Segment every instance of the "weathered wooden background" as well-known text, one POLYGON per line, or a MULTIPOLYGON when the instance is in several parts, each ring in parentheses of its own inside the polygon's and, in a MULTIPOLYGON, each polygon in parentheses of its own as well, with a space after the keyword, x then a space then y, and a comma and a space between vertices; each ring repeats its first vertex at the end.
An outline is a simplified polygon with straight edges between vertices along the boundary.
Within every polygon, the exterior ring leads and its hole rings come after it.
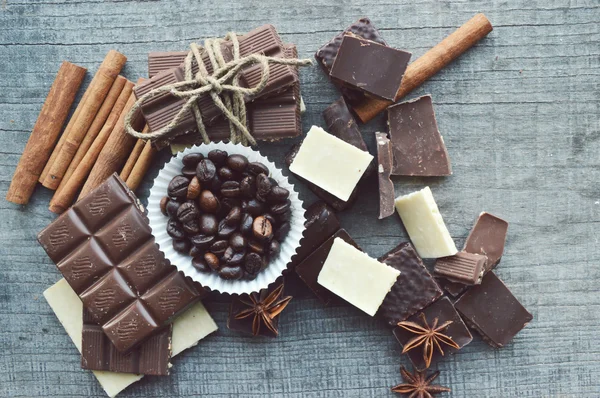
MULTIPOLYGON (((312 57, 316 48, 357 18, 368 15, 391 45, 412 51, 415 59, 476 13, 484 12, 495 25, 491 35, 413 94, 431 93, 442 132, 452 160, 454 176, 443 179, 396 179, 397 194, 430 185, 452 236, 460 247, 478 213, 484 209, 510 221, 507 249, 497 273, 535 316, 533 322, 502 350, 491 349, 477 337, 472 344, 440 364, 440 383, 451 387, 453 397, 600 397, 600 251, 598 226, 600 222, 600 3, 596 0, 517 0, 513 1, 363 0, 293 1, 239 0, 204 2, 190 1, 0 0, 0 196, 4 197, 17 162, 61 60, 66 59, 95 71, 108 49, 118 49, 130 58, 123 73, 132 80, 145 75, 147 51, 185 49, 188 42, 234 30, 243 32, 265 23, 274 23, 285 40, 297 44, 301 57, 312 57)), ((126 390, 123 397, 207 396, 366 397, 393 396, 388 388, 400 382, 399 365, 407 363, 389 329, 346 304, 325 308, 302 285, 294 287, 295 298, 281 317, 281 337, 273 340, 247 338, 226 330, 227 302, 216 299, 207 304, 221 329, 194 349, 175 359, 171 378, 148 378, 126 390)), ((34 238, 54 217, 47 209, 51 192, 39 188, 29 206, 19 207, 0 199, 0 397, 46 397, 105 396, 91 373, 81 370, 79 355, 41 295, 43 291, 61 276, 34 238)), ((376 180, 364 185, 358 204, 341 216, 343 225, 367 252, 377 257, 407 237, 397 216, 378 222, 376 180)), ((316 66, 302 72, 303 94, 308 110, 303 119, 305 127, 322 123, 321 111, 339 95, 316 66)), ((280 164, 290 142, 261 146, 261 150, 280 164)), ((368 144, 373 147, 373 132, 385 128, 382 117, 362 128, 368 144)), ((158 164, 139 191, 145 199, 158 164)), ((305 189, 304 199, 312 202, 313 196, 305 189)))

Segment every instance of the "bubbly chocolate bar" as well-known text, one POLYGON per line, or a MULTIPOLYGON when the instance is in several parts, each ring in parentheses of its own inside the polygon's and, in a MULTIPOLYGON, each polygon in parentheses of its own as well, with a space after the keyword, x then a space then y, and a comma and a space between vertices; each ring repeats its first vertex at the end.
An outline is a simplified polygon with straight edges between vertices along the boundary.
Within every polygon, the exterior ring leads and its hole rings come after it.
POLYGON ((127 352, 167 325, 178 315, 200 298, 201 294, 188 279, 166 260, 156 244, 147 220, 139 206, 137 198, 117 175, 113 174, 101 185, 60 216, 38 235, 38 240, 64 277, 81 299, 90 319, 99 325, 118 351, 127 352))

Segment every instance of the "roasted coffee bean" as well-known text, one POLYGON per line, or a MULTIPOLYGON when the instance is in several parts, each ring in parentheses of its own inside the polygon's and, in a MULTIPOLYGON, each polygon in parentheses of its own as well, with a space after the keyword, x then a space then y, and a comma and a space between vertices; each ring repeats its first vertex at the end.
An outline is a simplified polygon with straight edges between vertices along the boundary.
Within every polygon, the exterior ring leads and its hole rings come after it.
POLYGON ((254 219, 253 226, 253 233, 255 237, 261 241, 266 241, 270 240, 273 236, 273 231, 272 226, 269 220, 262 216, 260 216, 254 219))
POLYGON ((248 164, 248 170, 250 174, 255 175, 262 173, 266 175, 269 175, 269 169, 263 163, 257 162, 252 162, 248 164))
POLYGON ((248 246, 249 250, 255 253, 262 254, 264 253, 264 244, 254 239, 249 239, 248 242, 248 246))
POLYGON ((208 190, 203 190, 200 194, 198 201, 200 209, 205 212, 214 214, 218 212, 220 208, 220 203, 218 199, 212 192, 208 190))
POLYGON ((166 230, 169 236, 170 236, 174 239, 181 239, 185 238, 185 232, 184 232, 182 224, 177 221, 176 219, 172 218, 168 221, 166 230))
POLYGON ((275 217, 272 215, 268 213, 263 215, 271 224, 274 228, 275 227, 277 223, 275 217))
POLYGON ((225 223, 226 223, 231 226, 235 226, 238 225, 241 219, 242 212, 240 206, 234 206, 229 212, 224 219, 225 223))
POLYGON ((276 240, 272 240, 269 244, 269 245, 267 249, 268 256, 272 258, 277 256, 279 254, 280 250, 280 243, 276 240))
POLYGON ((260 255, 256 253, 250 253, 248 254, 247 254, 244 260, 244 268, 248 273, 256 275, 261 269, 263 265, 263 261, 260 255))
POLYGON ((244 171, 248 165, 248 160, 245 156, 237 154, 233 154, 228 157, 226 162, 228 167, 232 170, 240 173, 244 171))
POLYGON ((242 203, 242 210, 245 212, 250 214, 255 217, 261 215, 264 211, 264 207, 263 203, 255 199, 250 199, 252 200, 244 201, 242 203))
POLYGON ((216 166, 211 160, 207 159, 202 159, 198 164, 196 168, 196 175, 200 182, 209 182, 215 177, 216 173, 216 166))
POLYGON ((210 246, 209 251, 219 257, 223 255, 229 244, 227 240, 220 240, 215 242, 210 246))
POLYGON ((223 266, 219 271, 219 277, 226 280, 237 280, 241 279, 244 274, 244 272, 241 266, 223 266))
POLYGON ((218 169, 218 175, 221 180, 226 181, 235 179, 235 175, 233 171, 229 168, 225 166, 224 166, 218 169))
POLYGON ((221 238, 229 238, 230 235, 236 231, 237 227, 237 225, 233 226, 229 225, 224 221, 226 220, 222 220, 219 222, 218 229, 218 236, 221 238))
POLYGON ((289 195, 289 191, 287 189, 277 186, 271 188, 271 190, 267 197, 267 201, 270 202, 284 202, 288 199, 289 195))
POLYGON ((290 209, 291 204, 289 200, 283 203, 277 203, 273 205, 269 209, 271 213, 278 215, 282 214, 286 212, 290 209))
POLYGON ((227 248, 222 257, 223 262, 227 265, 234 265, 242 263, 243 260, 246 254, 246 251, 244 250, 237 252, 231 247, 231 246, 227 248))
POLYGON ((178 209, 181 204, 181 203, 178 202, 172 199, 169 199, 169 201, 167 204, 166 211, 168 216, 171 217, 176 217, 178 209))
POLYGON ((192 245, 190 249, 189 254, 192 257, 196 257, 200 256, 200 257, 204 255, 205 250, 192 245))
POLYGON ((250 214, 246 213, 243 213, 241 217, 240 224, 240 232, 244 235, 248 236, 252 234, 252 230, 253 218, 250 214))
POLYGON ((169 205, 170 199, 166 196, 162 198, 160 202, 160 209, 162 214, 166 216, 168 216, 167 209, 168 203, 169 205))
POLYGON ((220 267, 220 263, 219 259, 215 254, 211 253, 205 253, 204 256, 204 260, 209 267, 213 270, 218 271, 220 267))
POLYGON ((271 183, 272 187, 279 186, 278 182, 273 178, 271 177, 269 177, 269 179, 271 183))
POLYGON ((195 171, 195 169, 198 164, 204 157, 202 153, 191 153, 186 155, 182 158, 182 162, 185 167, 194 168, 195 171))
POLYGON ((196 169, 191 167, 184 167, 182 170, 182 174, 187 178, 190 180, 194 177, 196 176, 196 169))
POLYGON ((240 189, 240 185, 239 182, 235 181, 227 181, 223 183, 221 187, 220 192, 222 196, 231 198, 235 198, 239 197, 241 193, 240 189))
POLYGON ((269 179, 265 174, 261 173, 256 176, 256 185, 257 189, 256 198, 262 202, 266 201, 266 199, 271 190, 272 185, 269 179))
POLYGON ((188 221, 183 224, 183 229, 186 234, 190 236, 198 234, 200 231, 200 227, 199 223, 197 219, 193 219, 193 220, 188 221))
POLYGON ((191 201, 188 201, 179 206, 177 213, 177 217, 181 223, 186 223, 193 220, 197 220, 200 214, 199 210, 195 202, 191 201))
POLYGON ((205 273, 210 273, 212 270, 204 259, 203 257, 194 257, 192 260, 192 266, 198 270, 199 271, 205 273))
POLYGON ((241 206, 241 202, 239 198, 223 198, 221 202, 223 215, 227 215, 231 210, 231 209, 237 206, 241 206))
POLYGON ((291 211, 289 210, 281 214, 277 214, 274 216, 278 224, 279 223, 284 223, 289 221, 291 217, 291 211))
POLYGON ((242 279, 249 281, 251 281, 257 278, 258 274, 254 274, 246 272, 244 272, 242 279))
POLYGON ((188 200, 192 200, 196 199, 199 195, 201 191, 202 187, 201 184, 196 176, 194 175, 191 180, 189 186, 188 184, 187 197, 188 200))
POLYGON ((218 224, 219 222, 217 218, 214 214, 207 213, 200 216, 199 225, 200 233, 206 235, 216 235, 218 228, 218 224))
POLYGON ((211 246, 214 242, 216 238, 212 235, 207 235, 199 234, 193 236, 189 238, 192 245, 204 250, 211 246))
POLYGON ((213 150, 208 153, 207 157, 216 165, 224 165, 227 159, 228 155, 229 154, 225 151, 220 150, 216 149, 218 150, 213 150))
POLYGON ((215 176, 210 182, 210 187, 211 191, 215 192, 219 192, 223 183, 223 181, 217 176, 215 176))
POLYGON ((187 188, 189 184, 189 179, 182 175, 178 175, 173 178, 168 185, 168 196, 172 198, 185 198, 187 195, 187 188))
POLYGON ((240 190, 243 197, 250 199, 255 197, 256 193, 255 176, 246 176, 241 180, 240 185, 240 190))
POLYGON ((247 243, 246 239, 245 239, 241 233, 237 233, 232 234, 229 239, 229 245, 234 251, 239 252, 245 250, 247 243))
POLYGON ((188 255, 190 248, 190 242, 186 239, 174 239, 173 242, 173 246, 174 250, 182 254, 188 255))
POLYGON ((291 228, 291 226, 289 222, 284 222, 286 223, 281 224, 275 233, 274 237, 279 241, 283 241, 288 234, 291 228))

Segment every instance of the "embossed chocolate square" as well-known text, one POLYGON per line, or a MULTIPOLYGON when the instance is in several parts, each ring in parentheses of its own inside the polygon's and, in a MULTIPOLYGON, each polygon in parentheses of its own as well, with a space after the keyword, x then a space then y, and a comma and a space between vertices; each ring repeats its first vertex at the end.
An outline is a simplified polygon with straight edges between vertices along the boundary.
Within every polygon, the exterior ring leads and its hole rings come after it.
POLYGON ((136 346, 172 321, 175 317, 200 298, 200 292, 173 266, 169 264, 155 242, 146 218, 138 204, 138 200, 117 175, 113 174, 100 186, 60 216, 38 235, 38 240, 71 286, 81 299, 90 319, 97 322, 118 351, 125 352, 136 346))

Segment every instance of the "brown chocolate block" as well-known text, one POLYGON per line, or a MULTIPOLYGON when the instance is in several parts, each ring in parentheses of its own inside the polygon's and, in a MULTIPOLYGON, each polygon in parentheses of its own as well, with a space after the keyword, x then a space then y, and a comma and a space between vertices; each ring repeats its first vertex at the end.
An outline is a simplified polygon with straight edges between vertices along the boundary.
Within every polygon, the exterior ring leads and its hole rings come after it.
POLYGON ((436 281, 441 288, 450 296, 455 299, 457 298, 471 286, 460 283, 453 282, 441 277, 435 277, 436 281))
POLYGON ((483 279, 481 284, 472 287, 455 302, 455 307, 469 327, 477 331, 488 344, 497 348, 503 347, 522 329, 534 318, 523 306, 504 284, 493 272, 489 272, 483 279))
POLYGON ((373 96, 391 101, 394 99, 411 56, 411 53, 393 48, 352 35, 346 35, 342 41, 330 73, 331 77, 354 89, 361 90, 373 96))
POLYGON ((471 285, 480 284, 486 267, 487 257, 482 255, 464 252, 458 252, 456 255, 437 259, 435 264, 434 273, 436 276, 440 276, 454 282, 458 282, 467 285, 471 285))
POLYGON ((466 240, 463 251, 471 253, 480 254, 487 256, 488 260, 486 271, 494 269, 500 261, 504 250, 508 227, 508 223, 504 220, 491 214, 483 211, 479 216, 474 226, 466 240))
MULTIPOLYGON (((440 352, 438 348, 434 346, 434 352, 432 358, 431 364, 435 364, 444 357, 452 354, 468 344, 472 341, 472 336, 467 327, 454 307, 448 298, 443 297, 416 314, 413 315, 406 320, 422 325, 421 313, 425 314, 427 322, 430 326, 437 318, 439 326, 448 320, 452 322, 442 333, 451 338, 460 347, 457 349, 451 346, 442 344, 442 348, 444 352, 444 356, 440 352)), ((423 345, 412 349, 407 352, 408 357, 415 368, 419 370, 424 370, 426 366, 423 354, 423 345)), ((401 327, 397 327, 392 331, 399 343, 403 346, 416 335, 401 327)))
POLYGON ((394 185, 390 178, 393 165, 393 159, 390 141, 387 137, 387 134, 378 132, 379 133, 375 133, 377 153, 378 163, 379 204, 379 219, 386 218, 394 213, 395 192, 394 185))
POLYGON ((360 250, 362 250, 344 229, 340 229, 320 246, 311 254, 307 257, 296 268, 296 272, 299 276, 320 300, 326 305, 333 299, 337 296, 327 289, 318 283, 318 277, 329 254, 335 238, 339 237, 351 245, 360 250))
POLYGON ((430 94, 415 99, 388 107, 388 120, 390 137, 392 144, 394 159, 393 175, 412 176, 447 176, 452 174, 448 153, 442 137, 439 132, 430 94))
POLYGON ((430 304, 442 296, 442 291, 425 267, 421 259, 410 242, 403 242, 377 260, 400 271, 400 274, 392 288, 385 298, 376 315, 386 321, 390 326, 394 326, 430 304))

